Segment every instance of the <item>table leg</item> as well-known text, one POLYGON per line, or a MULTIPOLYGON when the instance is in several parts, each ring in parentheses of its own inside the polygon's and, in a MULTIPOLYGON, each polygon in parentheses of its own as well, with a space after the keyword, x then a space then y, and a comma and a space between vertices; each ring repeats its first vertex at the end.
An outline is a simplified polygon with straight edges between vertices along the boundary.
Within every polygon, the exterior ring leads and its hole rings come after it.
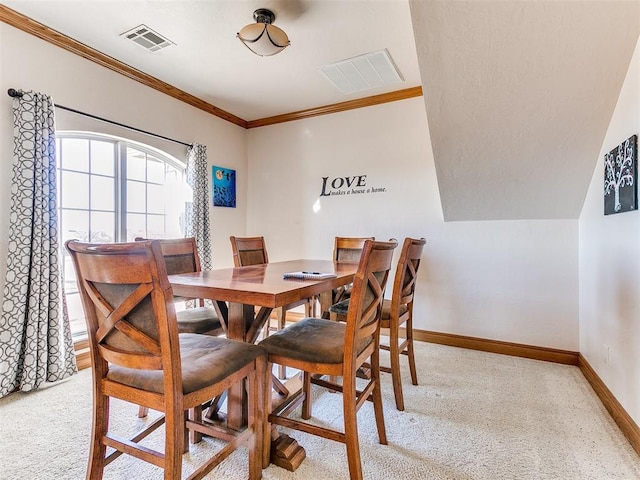
POLYGON ((329 317, 329 309, 333 303, 333 290, 323 292, 319 295, 320 313, 320 317, 328 319, 329 317))
MULTIPOLYGON (((235 303, 229 303, 229 317, 227 333, 227 338, 243 341, 247 341, 246 336, 249 326, 253 323, 254 317, 254 306, 235 303)), ((246 390, 243 384, 237 384, 229 389, 227 401, 227 425, 231 428, 239 430, 247 424, 246 395, 246 390)))
POLYGON ((306 457, 306 452, 302 446, 300 446, 296 440, 288 435, 277 431, 274 427, 271 433, 272 437, 270 462, 289 471, 294 472, 306 457))
MULTIPOLYGON (((253 342, 263 323, 268 320, 271 309, 262 308, 256 315, 254 306, 235 303, 229 303, 228 318, 227 338, 249 342, 253 342)), ((273 440, 272 442, 271 461, 276 464, 291 471, 295 471, 305 457, 305 451, 294 439, 278 432, 274 427, 271 432, 273 440)), ((246 390, 243 385, 237 384, 228 391, 227 406, 227 423, 228 427, 239 430, 247 423, 246 390)), ((286 389, 290 392, 295 392, 302 388, 298 379, 295 377, 286 382, 286 389)), ((331 291, 329 297, 326 308, 330 307, 331 291)))

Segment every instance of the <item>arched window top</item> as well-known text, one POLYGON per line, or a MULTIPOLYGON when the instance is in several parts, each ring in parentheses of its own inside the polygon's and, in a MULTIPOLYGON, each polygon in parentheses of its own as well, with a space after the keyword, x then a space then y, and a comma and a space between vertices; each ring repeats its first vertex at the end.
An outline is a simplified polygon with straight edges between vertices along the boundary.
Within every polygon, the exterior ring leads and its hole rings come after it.
POLYGON ((61 138, 79 138, 125 143, 130 146, 144 152, 158 157, 178 168, 184 171, 186 168, 185 162, 160 149, 153 146, 129 139, 112 135, 101 133, 85 131, 61 130, 56 130, 56 137, 61 138))

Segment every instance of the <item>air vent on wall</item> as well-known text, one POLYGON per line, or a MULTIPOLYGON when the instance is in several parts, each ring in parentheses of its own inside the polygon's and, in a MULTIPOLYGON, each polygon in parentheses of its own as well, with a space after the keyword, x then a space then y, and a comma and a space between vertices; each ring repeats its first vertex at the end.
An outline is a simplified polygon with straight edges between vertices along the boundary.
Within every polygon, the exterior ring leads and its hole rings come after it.
POLYGON ((322 66, 320 69, 324 76, 339 90, 345 94, 371 89, 385 85, 403 81, 403 79, 397 69, 386 49, 379 51, 365 54, 328 65, 322 66))
POLYGON ((148 50, 148 51, 155 52, 171 45, 176 45, 165 37, 157 32, 154 31, 145 25, 142 24, 134 28, 119 35, 120 36, 132 41, 148 50))

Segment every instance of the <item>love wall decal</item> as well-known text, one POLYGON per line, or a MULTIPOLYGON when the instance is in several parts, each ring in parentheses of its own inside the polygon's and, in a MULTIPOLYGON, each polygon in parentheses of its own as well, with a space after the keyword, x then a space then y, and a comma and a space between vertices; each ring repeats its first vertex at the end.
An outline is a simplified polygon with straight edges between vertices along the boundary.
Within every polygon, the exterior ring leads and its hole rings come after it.
POLYGON ((322 177, 322 184, 320 197, 343 195, 352 195, 378 193, 383 193, 387 192, 387 187, 372 187, 367 185, 367 175, 353 175, 355 176, 333 177, 322 177))

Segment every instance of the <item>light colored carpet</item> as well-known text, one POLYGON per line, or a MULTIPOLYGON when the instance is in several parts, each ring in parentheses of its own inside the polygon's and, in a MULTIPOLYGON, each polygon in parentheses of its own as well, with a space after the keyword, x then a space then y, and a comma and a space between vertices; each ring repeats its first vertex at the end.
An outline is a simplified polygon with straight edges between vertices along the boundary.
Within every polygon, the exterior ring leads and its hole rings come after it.
MULTIPOLYGON (((405 367, 405 412, 398 412, 394 405, 390 375, 383 374, 385 416, 389 445, 378 445, 372 406, 365 404, 359 412, 359 426, 364 475, 367 479, 434 480, 563 479, 640 479, 640 459, 610 417, 578 369, 573 367, 431 344, 418 343, 417 355, 420 386, 412 386, 405 367)), ((91 373, 86 369, 69 380, 36 392, 15 394, 0 400, 0 480, 84 479, 91 426, 91 373)), ((292 435, 306 449, 307 457, 296 472, 292 473, 272 465, 262 473, 264 479, 348 479, 346 453, 342 444, 292 431, 292 435)), ((158 479, 162 477, 159 469, 122 456, 107 467, 105 479, 158 479)), ((333 426, 341 425, 340 395, 317 390, 313 416, 333 426)), ((136 418, 137 406, 113 401, 112 425, 123 434, 137 429, 144 421, 136 418)), ((206 478, 242 479, 247 477, 246 450, 239 450, 206 478)), ((215 442, 207 440, 184 456, 184 473, 192 471, 215 442)), ((155 434, 148 444, 162 444, 162 434, 155 434)))

